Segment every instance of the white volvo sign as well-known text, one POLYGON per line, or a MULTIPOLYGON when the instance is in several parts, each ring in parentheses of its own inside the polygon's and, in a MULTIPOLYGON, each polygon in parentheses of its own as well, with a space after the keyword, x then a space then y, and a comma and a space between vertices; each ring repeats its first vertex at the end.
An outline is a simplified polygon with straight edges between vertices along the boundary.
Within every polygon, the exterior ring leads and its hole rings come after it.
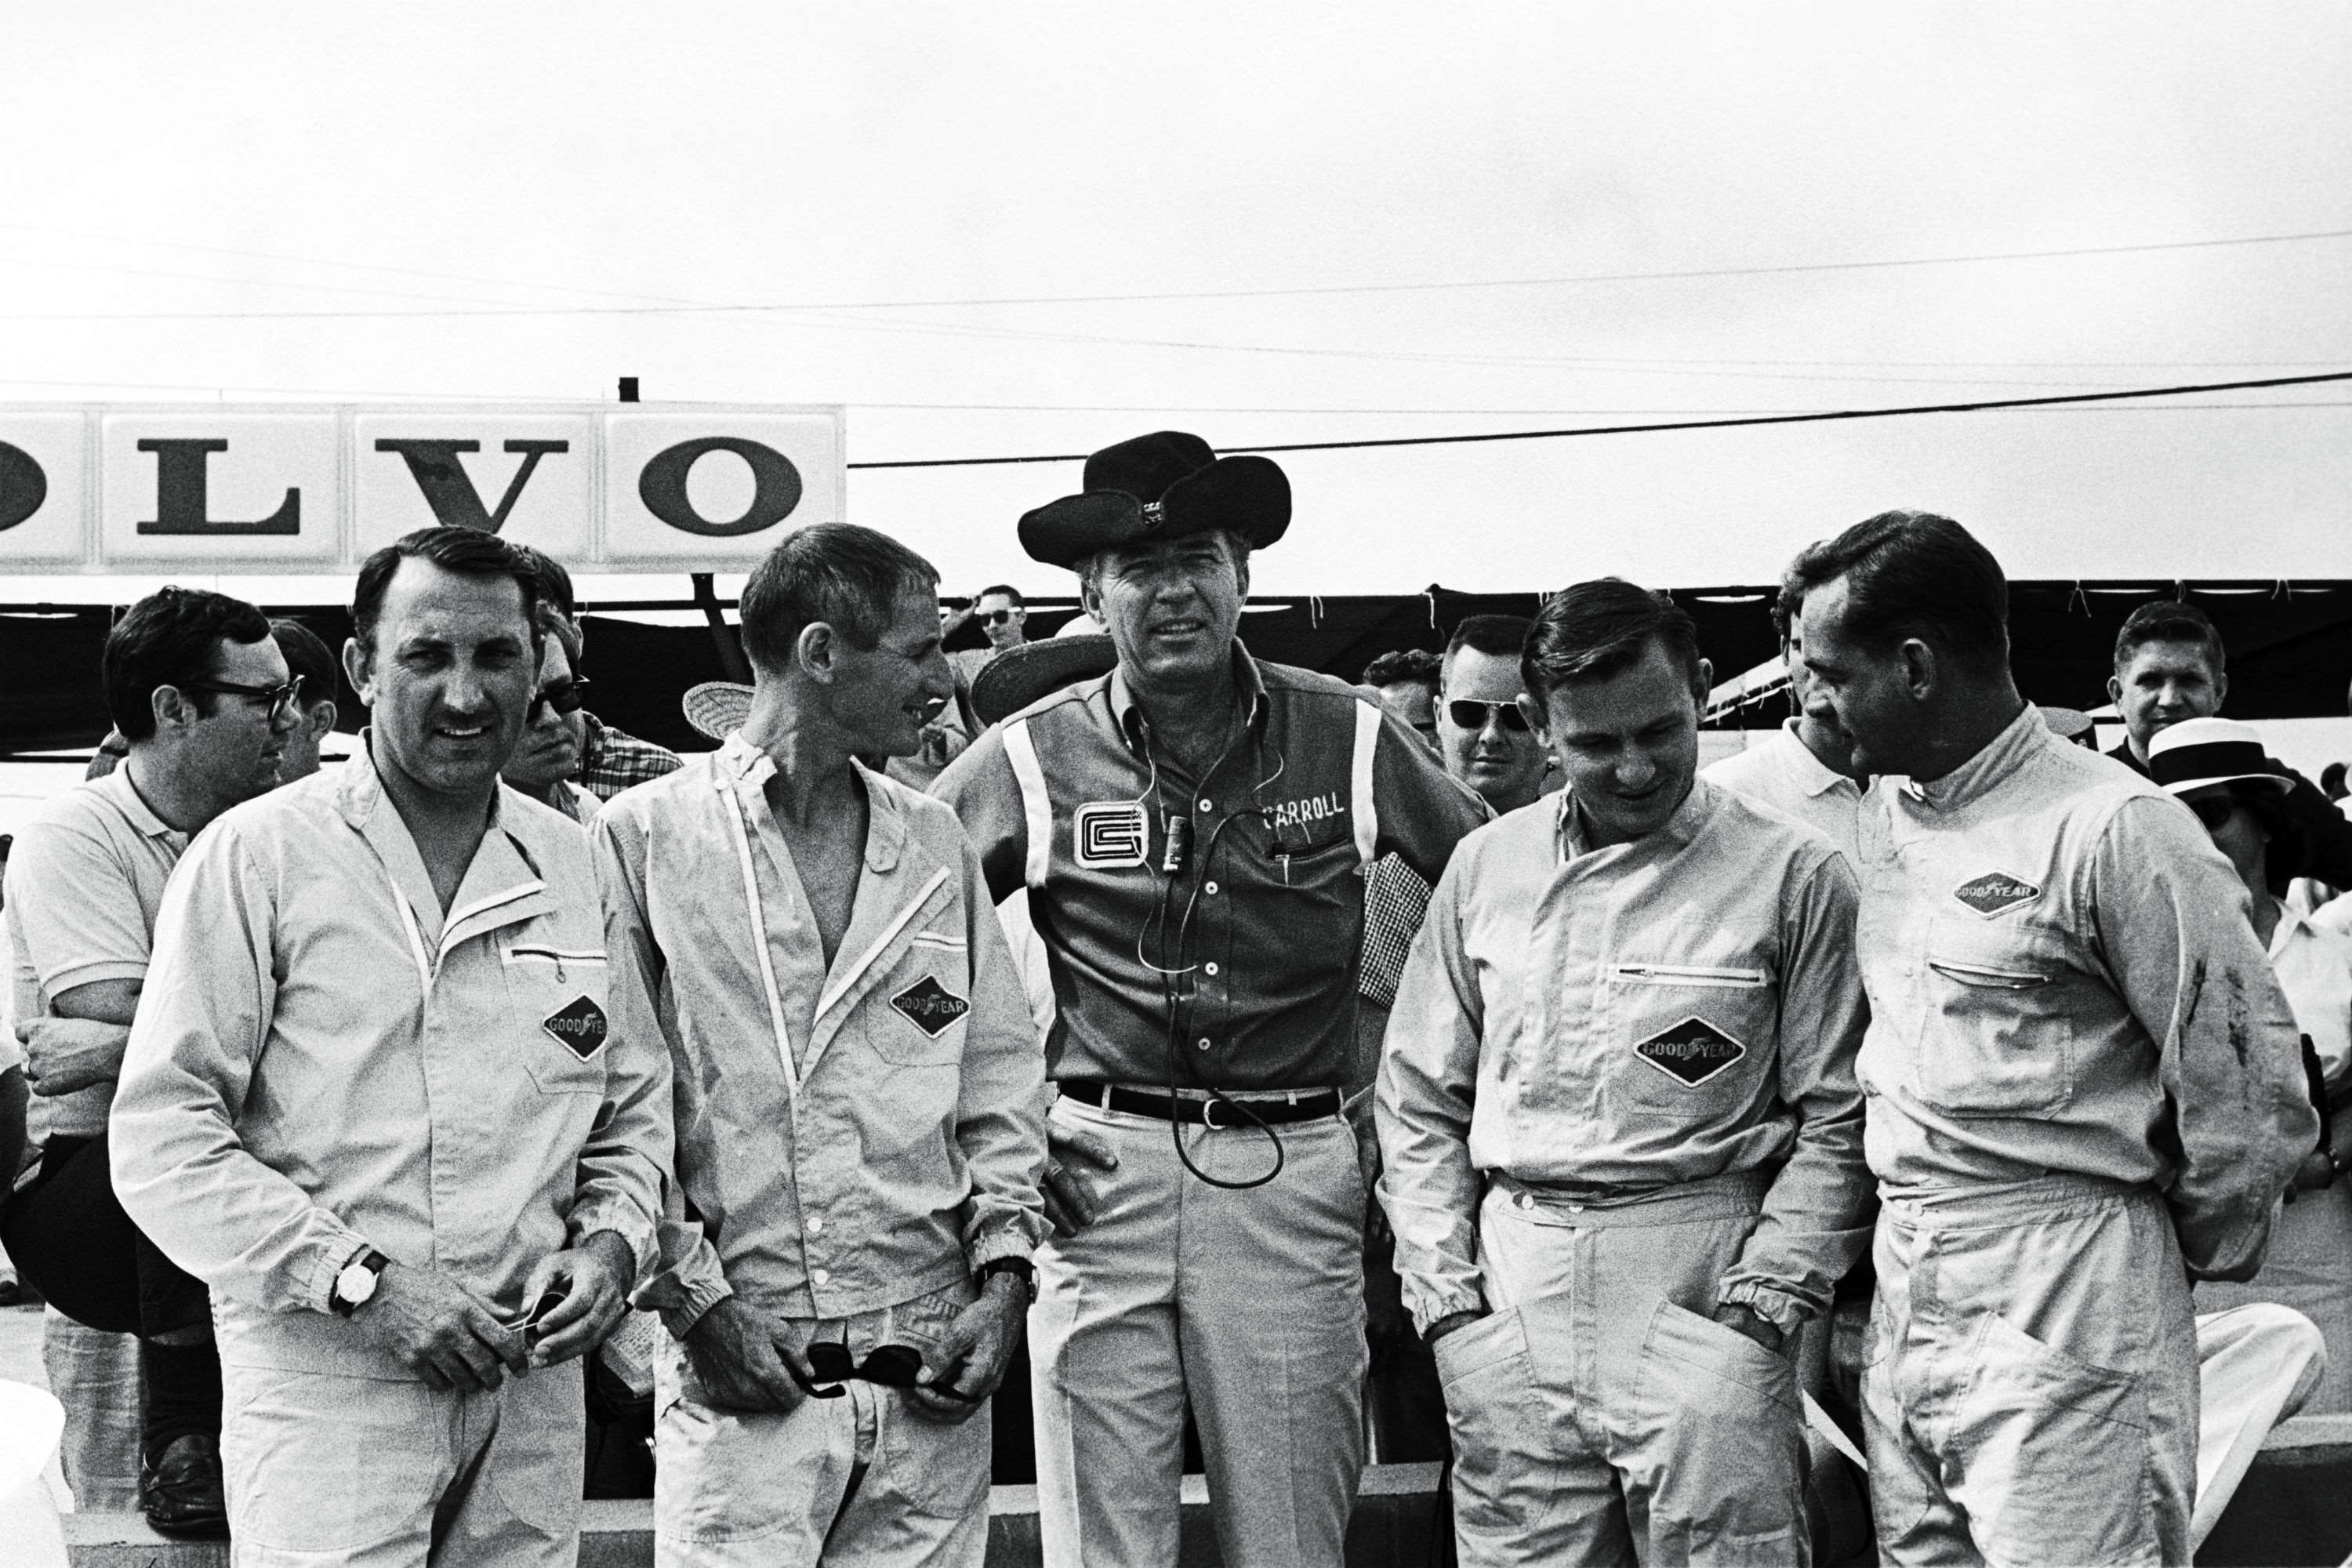
POLYGON ((0 405, 0 574, 173 571, 323 574, 352 569, 373 551, 411 531, 437 524, 478 527, 546 551, 574 571, 748 571, 782 534, 808 523, 842 521, 845 498, 845 416, 838 405, 530 404, 456 408, 402 405, 0 405))

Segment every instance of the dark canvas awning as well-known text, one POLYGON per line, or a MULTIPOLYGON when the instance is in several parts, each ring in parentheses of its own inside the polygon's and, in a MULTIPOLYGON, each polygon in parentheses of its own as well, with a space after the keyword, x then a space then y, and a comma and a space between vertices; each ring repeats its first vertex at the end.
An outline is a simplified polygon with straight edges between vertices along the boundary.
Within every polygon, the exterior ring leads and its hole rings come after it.
MULTIPOLYGON (((2311 582, 2105 580, 2082 582, 2026 581, 2011 584, 2013 660, 2021 690, 2034 701, 2087 709, 2104 704, 2114 636, 2133 606, 2153 598, 2184 595, 2215 618, 2229 649, 2230 713, 2246 719, 2343 716, 2352 679, 2352 579, 2311 582)), ((0 610, 0 755, 89 747, 107 731, 100 682, 100 656, 112 610, 20 605, 0 610)), ((1251 608, 1242 634, 1255 655, 1353 679, 1380 653, 1410 647, 1439 650, 1461 619, 1475 613, 1534 614, 1537 594, 1472 595, 1434 588, 1422 595, 1286 598, 1251 608)), ((586 618, 593 710, 626 731, 685 751, 709 744, 684 722, 678 698, 688 686, 727 675, 709 628, 649 625, 591 612, 586 618)), ((1776 656, 1767 586, 1672 590, 1697 623, 1702 648, 1726 680, 1776 656)), ((337 648, 350 633, 342 606, 294 606, 271 611, 299 616, 337 648)), ((1046 636, 1076 613, 1071 604, 1033 603, 1030 630, 1046 636)), ((1727 721, 1769 725, 1786 710, 1780 698, 1749 704, 1727 721)), ((346 689, 344 728, 357 728, 359 706, 346 689)), ((978 630, 965 627, 956 646, 980 646, 978 630)))

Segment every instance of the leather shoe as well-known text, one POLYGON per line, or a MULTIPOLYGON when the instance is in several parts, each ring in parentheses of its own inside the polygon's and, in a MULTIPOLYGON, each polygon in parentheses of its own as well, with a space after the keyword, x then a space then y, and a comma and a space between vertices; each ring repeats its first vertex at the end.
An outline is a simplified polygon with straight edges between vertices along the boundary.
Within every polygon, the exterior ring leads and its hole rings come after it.
POLYGON ((226 1538, 228 1533, 222 1469, 216 1436, 194 1432, 173 1439, 152 1462, 142 1458, 140 1479, 141 1508, 151 1528, 168 1536, 211 1539, 226 1538))

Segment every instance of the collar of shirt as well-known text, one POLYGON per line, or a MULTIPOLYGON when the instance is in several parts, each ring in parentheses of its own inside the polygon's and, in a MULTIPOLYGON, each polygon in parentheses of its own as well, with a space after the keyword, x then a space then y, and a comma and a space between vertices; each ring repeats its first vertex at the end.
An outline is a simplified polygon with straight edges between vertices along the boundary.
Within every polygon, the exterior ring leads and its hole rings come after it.
POLYGON ((446 911, 412 834, 386 792, 373 756, 371 730, 362 729, 358 753, 341 765, 331 789, 343 819, 364 837, 376 855, 412 927, 418 965, 428 989, 448 953, 459 943, 481 932, 554 910, 557 906, 531 854, 503 821, 504 785, 492 789, 484 834, 446 911))
POLYGON ((1799 732, 1800 720, 1792 718, 1783 721, 1779 745, 1785 768, 1791 779, 1807 795, 1816 797, 1833 792, 1843 784, 1859 793, 1859 787, 1851 778, 1826 766, 1807 746, 1799 732))
MULTIPOLYGON (((1145 747, 1142 731, 1143 717, 1126 677, 1124 662, 1115 668, 1108 679, 1107 696, 1120 734, 1131 752, 1140 756, 1145 747)), ((1247 723, 1253 728, 1263 728, 1268 713, 1265 687, 1255 663, 1237 637, 1231 650, 1234 685, 1246 700, 1247 723)))
POLYGON ((2282 905, 2280 918, 2275 925, 2268 945, 2268 955, 2275 963, 2299 938, 2307 940, 2316 935, 2317 930, 2294 910, 2282 905))
POLYGON ((184 850, 190 836, 173 828, 158 816, 148 805, 134 782, 131 764, 127 762, 97 782, 95 787, 112 800, 133 828, 145 837, 174 842, 184 850))
POLYGON ((1955 811, 1990 793, 2053 740, 2038 710, 2028 702, 2012 721, 1969 759, 1939 777, 1929 781, 1907 780, 1901 787, 1914 800, 1935 811, 1955 811))
MULTIPOLYGON (((1693 777, 1688 794, 1664 825, 1634 844, 1661 837, 1677 847, 1689 844, 1696 837, 1710 811, 1710 798, 1717 791, 1706 780, 1693 777)), ((1572 789, 1562 788, 1555 810, 1555 842, 1561 867, 1593 850, 1588 845, 1580 811, 1575 807, 1572 789)), ((1626 844, 1601 847, 1629 847, 1626 844)))
MULTIPOLYGON (((896 867, 908 830, 898 801, 866 765, 853 757, 851 763, 862 784, 869 812, 864 866, 872 872, 887 873, 896 867)), ((756 826, 765 810, 764 784, 778 770, 772 756, 751 742, 740 730, 730 732, 715 755, 713 783, 733 788, 748 812, 757 808, 751 819, 756 826)))

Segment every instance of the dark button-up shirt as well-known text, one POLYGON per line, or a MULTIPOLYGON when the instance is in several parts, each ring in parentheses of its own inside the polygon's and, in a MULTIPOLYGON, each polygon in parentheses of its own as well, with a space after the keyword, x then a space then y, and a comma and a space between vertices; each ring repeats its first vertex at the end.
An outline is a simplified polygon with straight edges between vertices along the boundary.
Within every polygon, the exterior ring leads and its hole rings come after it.
POLYGON ((1234 672, 1248 723, 1222 762, 1194 779, 1150 735, 1120 671, 1055 692, 984 734, 939 778, 933 791, 955 809, 979 849, 993 897, 1029 889, 1033 918, 1050 957, 1058 1015, 1047 1045, 1054 1078, 1158 1085, 1176 1081, 1229 1089, 1296 1089, 1340 1084, 1351 1040, 1366 866, 1388 851, 1433 883, 1459 839, 1486 818, 1483 803, 1447 778, 1429 748, 1349 685, 1308 671, 1252 659, 1236 644, 1234 672))

